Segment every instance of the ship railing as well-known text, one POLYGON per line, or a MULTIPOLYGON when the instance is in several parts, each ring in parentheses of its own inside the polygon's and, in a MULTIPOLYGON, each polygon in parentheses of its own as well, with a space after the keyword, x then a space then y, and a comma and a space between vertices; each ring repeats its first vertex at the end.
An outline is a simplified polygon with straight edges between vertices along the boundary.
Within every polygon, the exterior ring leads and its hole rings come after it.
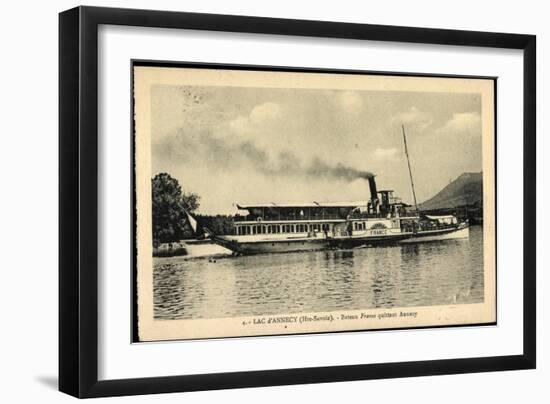
POLYGON ((450 224, 440 223, 438 224, 434 223, 420 222, 416 225, 406 224, 402 224, 402 230, 406 232, 412 232, 416 227, 416 230, 423 231, 437 230, 454 229, 459 227, 459 224, 450 224))
POLYGON ((304 221, 327 220, 361 219, 391 219, 404 217, 404 215, 397 216, 396 214, 390 214, 392 215, 377 213, 379 214, 371 213, 362 213, 354 212, 346 216, 342 216, 338 214, 310 215, 306 215, 302 216, 298 215, 281 215, 265 216, 265 217, 254 215, 239 215, 234 217, 234 222, 252 222, 275 221, 304 221))
POLYGON ((373 213, 354 213, 350 215, 349 216, 350 219, 380 219, 395 218, 399 217, 394 214, 388 215, 389 214, 373 213))
POLYGON ((253 215, 240 215, 234 217, 234 222, 251 222, 274 221, 304 221, 327 220, 340 220, 346 218, 336 214, 325 214, 323 215, 318 215, 302 216, 276 215, 264 217, 253 215))

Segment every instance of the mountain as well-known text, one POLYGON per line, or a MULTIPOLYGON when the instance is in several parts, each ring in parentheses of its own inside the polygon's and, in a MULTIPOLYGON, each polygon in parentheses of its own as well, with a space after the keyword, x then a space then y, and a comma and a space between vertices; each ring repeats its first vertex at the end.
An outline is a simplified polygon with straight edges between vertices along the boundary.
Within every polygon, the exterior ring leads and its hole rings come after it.
POLYGON ((424 210, 447 209, 451 208, 476 205, 477 206, 482 206, 482 200, 483 196, 482 189, 482 172, 477 173, 463 173, 456 179, 443 188, 440 192, 430 199, 420 204, 419 209, 424 210))

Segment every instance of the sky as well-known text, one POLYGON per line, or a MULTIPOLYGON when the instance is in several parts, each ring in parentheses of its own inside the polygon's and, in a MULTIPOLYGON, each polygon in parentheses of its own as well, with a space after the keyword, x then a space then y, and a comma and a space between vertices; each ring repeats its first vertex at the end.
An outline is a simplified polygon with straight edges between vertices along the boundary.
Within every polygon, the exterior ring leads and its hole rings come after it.
POLYGON ((391 189, 407 203, 412 203, 413 199, 404 148, 401 124, 405 127, 418 204, 430 198, 463 172, 480 172, 482 167, 481 142, 481 95, 476 93, 455 93, 376 91, 351 91, 347 90, 164 85, 156 84, 151 89, 151 109, 152 176, 165 171, 177 179, 185 192, 196 192, 201 198, 199 214, 236 214, 236 204, 330 201, 366 201, 370 196, 366 176, 375 175, 378 189, 391 189))

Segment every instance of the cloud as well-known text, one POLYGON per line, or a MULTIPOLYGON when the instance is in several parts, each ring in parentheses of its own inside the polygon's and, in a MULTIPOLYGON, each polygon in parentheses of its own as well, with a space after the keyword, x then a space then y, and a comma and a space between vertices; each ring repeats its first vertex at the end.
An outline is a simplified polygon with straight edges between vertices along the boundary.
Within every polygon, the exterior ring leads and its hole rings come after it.
POLYGON ((416 127, 419 130, 424 130, 431 126, 433 122, 433 118, 427 113, 413 106, 406 111, 400 113, 392 120, 397 123, 416 127))
POLYGON ((256 106, 252 109, 248 116, 239 116, 229 122, 230 128, 236 132, 241 133, 247 133, 262 127, 260 126, 267 124, 280 118, 282 114, 281 112, 281 108, 277 103, 267 102, 256 106))
POLYGON ((246 132, 249 130, 250 122, 248 117, 239 116, 229 122, 229 126, 234 132, 241 133, 246 132))
POLYGON ((240 115, 228 122, 229 132, 223 131, 219 131, 218 135, 222 137, 228 137, 238 142, 247 141, 261 142, 263 137, 269 137, 269 129, 278 126, 284 119, 284 115, 282 109, 277 103, 271 102, 266 102, 253 107, 247 116, 240 115))
POLYGON ((453 113, 452 117, 439 129, 439 132, 443 133, 464 134, 477 135, 481 133, 481 118, 479 113, 475 112, 467 112, 463 113, 453 113))
POLYGON ((362 110, 363 105, 363 101, 361 97, 357 92, 351 91, 344 91, 338 96, 338 101, 342 110, 349 113, 356 113, 362 110))
POLYGON ((397 148, 376 148, 374 152, 374 156, 377 160, 386 161, 392 161, 397 159, 397 156, 398 152, 397 148))
POLYGON ((278 103, 271 102, 267 102, 257 106, 253 108, 250 114, 250 122, 254 124, 262 124, 266 122, 271 120, 278 119, 281 114, 281 108, 278 103))

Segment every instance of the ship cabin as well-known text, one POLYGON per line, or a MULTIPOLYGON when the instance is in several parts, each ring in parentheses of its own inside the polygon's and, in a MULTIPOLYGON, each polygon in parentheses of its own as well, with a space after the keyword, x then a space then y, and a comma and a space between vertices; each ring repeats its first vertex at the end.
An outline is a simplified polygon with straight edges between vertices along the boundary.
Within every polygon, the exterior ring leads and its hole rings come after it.
POLYGON ((371 185, 371 197, 368 201, 346 202, 327 202, 293 203, 280 204, 274 203, 247 205, 237 204, 238 209, 244 211, 234 217, 234 235, 240 236, 257 235, 274 235, 292 237, 330 237, 359 234, 372 229, 401 229, 401 218, 406 218, 408 205, 402 202, 400 198, 394 197, 392 190, 376 191, 376 186, 371 185))

